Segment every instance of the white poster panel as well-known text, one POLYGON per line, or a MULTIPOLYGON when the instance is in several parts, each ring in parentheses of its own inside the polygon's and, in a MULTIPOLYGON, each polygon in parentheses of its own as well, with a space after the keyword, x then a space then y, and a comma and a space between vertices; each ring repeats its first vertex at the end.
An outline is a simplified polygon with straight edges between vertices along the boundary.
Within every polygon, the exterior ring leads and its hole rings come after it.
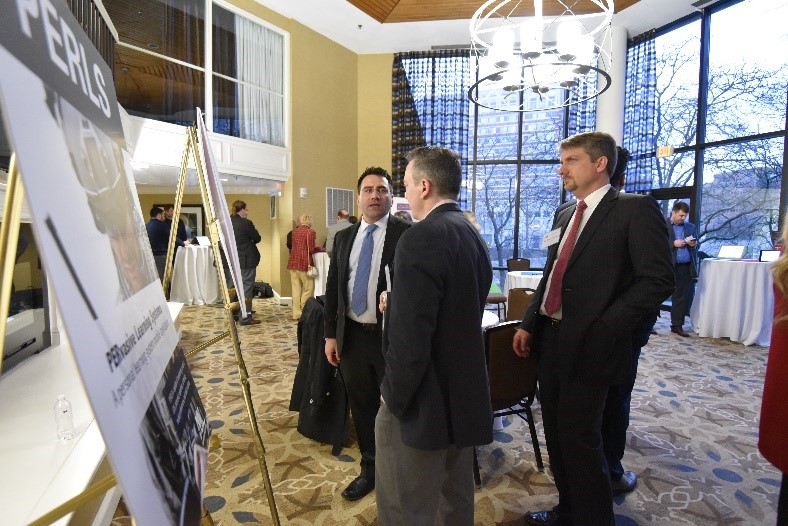
POLYGON ((182 353, 157 275, 138 201, 129 182, 130 160, 125 144, 111 72, 63 2, 12 0, 0 0, 0 99, 11 145, 16 153, 42 257, 88 397, 129 508, 139 524, 200 524, 201 496, 209 428, 201 402, 182 353))
POLYGON ((221 182, 219 173, 205 124, 203 113, 197 108, 198 135, 206 178, 213 203, 215 216, 218 224, 221 241, 235 287, 241 311, 241 319, 246 318, 248 314, 246 309, 245 294, 241 276, 241 270, 235 237, 228 207, 221 182))

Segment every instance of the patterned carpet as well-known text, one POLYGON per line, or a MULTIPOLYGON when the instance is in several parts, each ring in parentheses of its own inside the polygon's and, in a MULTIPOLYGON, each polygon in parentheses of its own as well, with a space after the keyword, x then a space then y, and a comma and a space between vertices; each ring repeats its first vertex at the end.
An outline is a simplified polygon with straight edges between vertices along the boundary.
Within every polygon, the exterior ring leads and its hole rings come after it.
MULTIPOLYGON (((684 338, 671 334, 663 316, 642 356, 632 404, 632 420, 624 467, 639 474, 639 484, 635 492, 614 498, 618 525, 773 525, 781 475, 757 451, 758 418, 767 350, 758 346, 747 347, 724 340, 684 338)), ((268 300, 253 300, 261 324, 239 328, 243 355, 248 370, 256 414, 266 450, 266 456, 281 525, 376 525, 374 495, 351 504, 338 495, 357 474, 359 453, 353 443, 338 456, 331 456, 331 446, 304 438, 296 430, 298 414, 287 410, 298 359, 294 323, 290 319, 290 308, 268 300)), ((188 359, 213 428, 205 502, 215 525, 273 524, 230 341, 225 341, 188 359)), ((476 525, 520 525, 525 512, 553 507, 557 497, 549 472, 538 473, 526 424, 517 419, 495 433, 494 443, 478 449, 483 485, 476 493, 476 525)), ((223 310, 210 306, 185 306, 179 318, 185 351, 223 331, 223 310)), ((113 524, 120 526, 130 522, 121 504, 113 524)), ((536 426, 543 446, 540 411, 535 403, 536 426)))

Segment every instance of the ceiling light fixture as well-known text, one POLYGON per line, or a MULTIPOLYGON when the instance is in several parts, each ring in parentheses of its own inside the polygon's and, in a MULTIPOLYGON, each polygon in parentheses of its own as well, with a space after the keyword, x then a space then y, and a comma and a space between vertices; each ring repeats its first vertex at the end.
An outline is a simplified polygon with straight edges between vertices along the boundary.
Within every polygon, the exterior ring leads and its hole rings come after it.
POLYGON ((472 50, 477 58, 477 79, 468 92, 469 99, 477 105, 495 110, 515 112, 545 111, 583 102, 598 96, 610 87, 611 40, 610 29, 614 7, 613 0, 558 0, 551 4, 557 7, 556 14, 548 16, 543 13, 543 0, 533 0, 533 17, 524 17, 530 3, 523 0, 487 0, 474 14, 470 23, 472 50))

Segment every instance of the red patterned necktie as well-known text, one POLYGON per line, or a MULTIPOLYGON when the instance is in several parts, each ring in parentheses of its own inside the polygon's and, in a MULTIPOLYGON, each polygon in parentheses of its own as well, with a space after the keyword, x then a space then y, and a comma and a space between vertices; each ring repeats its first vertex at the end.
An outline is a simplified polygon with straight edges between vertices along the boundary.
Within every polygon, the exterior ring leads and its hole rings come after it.
POLYGON ((554 267, 548 293, 544 305, 545 311, 548 315, 552 315, 561 308, 562 297, 561 292, 563 276, 567 267, 573 248, 575 244, 584 211, 587 207, 586 203, 582 200, 577 203, 575 216, 563 247, 554 267))

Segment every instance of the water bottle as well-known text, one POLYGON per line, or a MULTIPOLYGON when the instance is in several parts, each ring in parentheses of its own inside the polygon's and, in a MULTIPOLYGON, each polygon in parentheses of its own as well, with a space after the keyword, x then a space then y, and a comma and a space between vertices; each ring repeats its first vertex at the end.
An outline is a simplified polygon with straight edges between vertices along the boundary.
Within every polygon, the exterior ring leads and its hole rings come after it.
POLYGON ((64 394, 60 394, 54 407, 57 430, 57 438, 61 443, 65 443, 72 439, 74 434, 74 429, 72 407, 71 403, 66 398, 64 394))

